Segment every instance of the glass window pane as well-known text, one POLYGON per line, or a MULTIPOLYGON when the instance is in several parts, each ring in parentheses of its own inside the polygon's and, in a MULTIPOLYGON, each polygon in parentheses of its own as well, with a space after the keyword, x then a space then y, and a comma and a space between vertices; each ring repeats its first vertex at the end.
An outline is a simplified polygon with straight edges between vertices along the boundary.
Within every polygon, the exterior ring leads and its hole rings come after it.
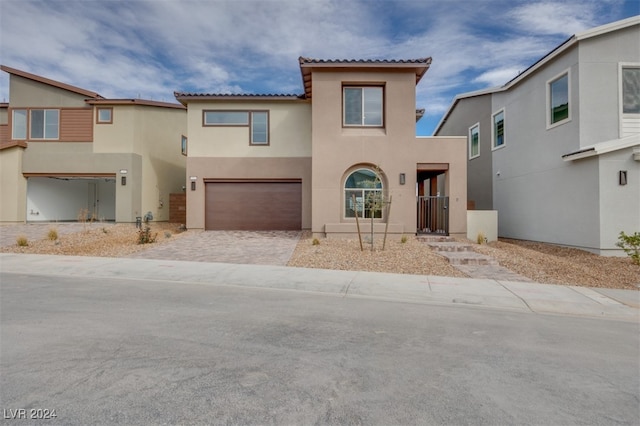
POLYGON ((362 125, 362 88, 344 88, 344 125, 362 125))
POLYGON ((30 134, 30 138, 41 139, 44 137, 44 110, 31 110, 30 134))
POLYGON ((205 124, 210 125, 249 125, 249 116, 248 112, 244 111, 205 111, 205 124))
POLYGON ((345 217, 350 218, 355 218, 355 212, 357 208, 359 218, 363 216, 363 197, 362 190, 345 190, 345 217))
POLYGON ((364 169, 360 169, 353 172, 347 179, 345 183, 345 188, 383 188, 380 181, 372 170, 364 169))
POLYGON ((112 110, 109 108, 101 108, 103 109, 98 109, 98 121, 100 122, 104 122, 109 123, 113 120, 111 118, 111 114, 112 110))
POLYGON ((497 147, 504 145, 504 113, 500 112, 494 116, 494 146, 497 147))
POLYGON ((251 142, 254 144, 268 144, 268 116, 266 112, 253 112, 252 115, 252 129, 251 142))
POLYGON ((59 135, 58 129, 59 117, 59 110, 45 110, 45 133, 44 137, 48 139, 57 139, 59 135))
POLYGON ((363 111, 365 125, 369 125, 382 126, 383 93, 382 88, 378 87, 372 87, 370 88, 363 88, 364 112, 363 111))
POLYGON ((474 157, 479 155, 479 129, 476 125, 476 127, 472 128, 470 132, 469 151, 469 155, 470 157, 474 157))
POLYGON ((550 97, 551 103, 550 107, 551 109, 550 113, 551 123, 555 123, 568 118, 569 116, 568 82, 568 75, 566 74, 549 84, 550 86, 550 97))
POLYGON ((623 97, 623 113, 628 114, 640 114, 640 68, 623 68, 622 71, 623 97))
POLYGON ((27 139, 27 110, 14 110, 13 113, 12 136, 13 139, 27 139))

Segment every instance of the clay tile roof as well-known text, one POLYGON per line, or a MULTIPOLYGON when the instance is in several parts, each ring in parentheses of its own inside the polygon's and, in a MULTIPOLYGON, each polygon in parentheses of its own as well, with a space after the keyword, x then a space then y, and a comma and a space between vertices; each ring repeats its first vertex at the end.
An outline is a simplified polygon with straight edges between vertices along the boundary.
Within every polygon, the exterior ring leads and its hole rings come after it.
POLYGON ((417 84, 430 66, 432 61, 431 57, 420 58, 416 59, 318 59, 299 56, 299 63, 305 90, 305 96, 310 99, 312 95, 311 80, 311 75, 312 69, 330 68, 337 69, 354 69, 373 68, 396 69, 403 69, 414 70, 417 84))
POLYGON ((304 95, 298 94, 262 94, 240 93, 235 94, 223 93, 207 93, 183 92, 175 91, 174 94, 177 100, 186 105, 186 101, 191 100, 252 100, 250 99, 259 100, 299 100, 304 99, 304 95))

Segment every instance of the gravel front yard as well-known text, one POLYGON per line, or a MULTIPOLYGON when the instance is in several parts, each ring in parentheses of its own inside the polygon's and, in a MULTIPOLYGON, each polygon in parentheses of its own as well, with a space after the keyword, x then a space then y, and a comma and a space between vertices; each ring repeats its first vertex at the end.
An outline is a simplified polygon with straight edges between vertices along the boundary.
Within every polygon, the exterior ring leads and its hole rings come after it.
MULTIPOLYGON (((619 258, 603 257, 579 250, 523 241, 502 240, 486 245, 472 244, 478 252, 494 257, 504 267, 541 283, 638 290, 640 283, 640 267, 633 264, 629 257, 619 258)), ((367 243, 364 251, 360 251, 358 240, 320 239, 318 245, 314 245, 310 234, 304 232, 289 262, 289 266, 330 269, 354 270, 461 277, 467 276, 449 264, 447 260, 432 251, 414 237, 409 236, 405 243, 394 240, 389 240, 384 251, 381 250, 382 238, 376 239, 373 253, 367 243)), ((137 244, 137 230, 130 224, 104 224, 93 223, 77 232, 60 235, 54 241, 47 239, 48 229, 55 229, 55 224, 40 231, 42 235, 30 238, 28 247, 19 247, 14 243, 0 248, 0 252, 7 252, 114 257, 124 257, 152 246, 137 244)), ((167 244, 176 239, 196 231, 179 232, 177 224, 161 223, 152 223, 152 233, 157 234, 156 244, 167 244)), ((0 232, 6 233, 9 228, 0 227, 0 232)))

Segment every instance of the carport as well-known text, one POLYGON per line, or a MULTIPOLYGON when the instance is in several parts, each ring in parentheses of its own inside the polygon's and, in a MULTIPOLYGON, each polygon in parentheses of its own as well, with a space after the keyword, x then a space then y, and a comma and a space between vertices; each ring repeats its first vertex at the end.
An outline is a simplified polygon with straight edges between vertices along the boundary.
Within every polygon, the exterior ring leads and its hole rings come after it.
POLYGON ((106 221, 115 221, 116 190, 115 179, 115 174, 87 175, 74 175, 56 174, 54 175, 25 175, 27 182, 26 220, 30 222, 43 221, 77 221, 81 212, 85 213, 87 218, 106 221))

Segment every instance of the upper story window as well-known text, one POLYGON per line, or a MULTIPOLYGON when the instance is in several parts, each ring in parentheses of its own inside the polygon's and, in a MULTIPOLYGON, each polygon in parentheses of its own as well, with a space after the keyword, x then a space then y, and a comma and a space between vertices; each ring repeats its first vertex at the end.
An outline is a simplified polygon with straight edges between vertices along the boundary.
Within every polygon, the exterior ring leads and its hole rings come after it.
POLYGON ((469 128, 469 160, 474 158, 479 157, 480 153, 479 136, 479 123, 476 123, 475 125, 469 128))
POLYGON ((30 112, 30 139, 58 139, 59 135, 59 110, 55 109, 32 109, 30 112))
POLYGON ((250 127, 249 138, 250 145, 269 145, 269 111, 217 111, 205 110, 203 113, 203 126, 250 127))
POLYGON ((622 110, 623 114, 640 114, 640 66, 622 66, 622 110))
POLYGON ((181 154, 187 156, 187 152, 188 140, 186 136, 182 135, 181 138, 181 154))
POLYGON ((111 107, 99 107, 98 109, 97 107, 96 123, 99 124, 109 124, 113 123, 113 108, 111 107))
POLYGON ((547 83, 547 126, 552 127, 557 124, 570 120, 570 83, 569 72, 565 71, 560 75, 554 78, 547 83))
POLYGON ((492 140, 492 148, 495 149, 502 147, 505 143, 504 126, 504 109, 503 109, 493 115, 492 140))
POLYGON ((363 87, 345 86, 343 89, 343 126, 362 126, 382 127, 384 122, 383 109, 383 87, 374 86, 368 87, 363 87))
POLYGON ((27 140, 27 110, 13 110, 12 129, 12 140, 27 140))

